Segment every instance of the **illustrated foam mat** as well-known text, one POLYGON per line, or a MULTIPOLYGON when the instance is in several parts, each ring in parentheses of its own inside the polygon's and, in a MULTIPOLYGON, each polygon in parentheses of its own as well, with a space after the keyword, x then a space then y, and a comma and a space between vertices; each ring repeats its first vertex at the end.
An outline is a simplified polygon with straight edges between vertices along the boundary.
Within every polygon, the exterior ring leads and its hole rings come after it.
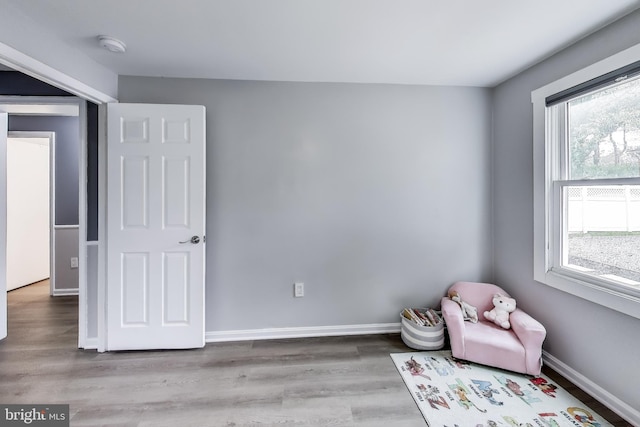
POLYGON ((450 351, 427 351, 423 352, 393 353, 391 357, 412 396, 430 427, 493 427, 497 426, 568 427, 598 427, 613 426, 594 411, 544 375, 534 377, 462 361, 452 357, 450 351))

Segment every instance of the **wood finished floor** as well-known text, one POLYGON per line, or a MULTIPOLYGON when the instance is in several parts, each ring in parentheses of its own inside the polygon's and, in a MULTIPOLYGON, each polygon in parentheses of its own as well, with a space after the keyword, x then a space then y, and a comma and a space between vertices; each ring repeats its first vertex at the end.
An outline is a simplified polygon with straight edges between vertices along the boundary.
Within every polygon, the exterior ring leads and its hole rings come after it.
MULTIPOLYGON (((0 402, 21 404, 58 403, 71 404, 71 426, 147 427, 272 426, 365 426, 369 427, 422 426, 426 425, 389 356, 391 352, 409 351, 396 334, 365 336, 297 339, 211 344, 198 350, 103 353, 77 350, 77 297, 48 297, 48 281, 11 291, 8 296, 9 337, 0 343, 0 402)), ((550 369, 545 369, 545 373, 617 426, 631 426, 550 369)))

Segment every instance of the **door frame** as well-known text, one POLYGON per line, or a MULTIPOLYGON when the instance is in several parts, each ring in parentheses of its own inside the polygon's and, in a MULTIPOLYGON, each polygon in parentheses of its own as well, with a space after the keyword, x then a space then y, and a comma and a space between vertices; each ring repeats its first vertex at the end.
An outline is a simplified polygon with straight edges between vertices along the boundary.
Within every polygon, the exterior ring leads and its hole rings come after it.
POLYGON ((82 99, 98 104, 113 102, 118 102, 115 98, 94 88, 83 82, 48 65, 10 46, 0 42, 0 64, 4 65, 12 69, 23 73, 41 81, 70 93, 82 99))
MULTIPOLYGON (((94 348, 99 348, 101 340, 104 349, 105 329, 104 321, 105 287, 104 273, 105 269, 104 215, 103 211, 105 199, 103 190, 101 186, 106 176, 102 160, 106 154, 104 144, 106 109, 104 105, 109 102, 117 102, 117 99, 91 86, 40 61, 29 55, 0 42, 0 63, 48 84, 66 91, 85 101, 91 101, 99 106, 98 128, 99 132, 99 145, 98 149, 99 163, 99 177, 98 202, 99 206, 98 223, 99 233, 97 245, 98 279, 96 285, 97 299, 97 339, 89 340, 87 336, 88 302, 87 287, 87 276, 84 265, 79 272, 80 281, 83 285, 79 289, 79 319, 84 316, 84 321, 79 323, 78 346, 85 349, 94 348)), ((87 218, 86 181, 87 146, 86 135, 86 102, 82 102, 80 117, 84 123, 81 130, 83 137, 80 148, 83 176, 80 181, 80 194, 79 205, 81 210, 79 218, 85 228, 84 235, 80 234, 80 247, 86 257, 86 222, 87 218)))
POLYGON ((50 296, 54 296, 55 282, 55 219, 55 132, 47 131, 7 131, 7 138, 20 138, 24 139, 33 138, 44 138, 49 140, 48 147, 49 145, 49 251, 49 279, 50 283, 49 292, 50 296))
MULTIPOLYGON (((0 107, 9 114, 23 114, 27 111, 34 109, 43 109, 36 115, 50 116, 70 115, 66 111, 70 108, 77 108, 79 123, 79 171, 78 194, 78 256, 79 260, 78 271, 78 348, 87 348, 88 313, 87 272, 87 151, 87 115, 86 100, 76 97, 12 96, 0 96, 0 107)), ((6 176, 0 184, 6 186, 6 176)), ((3 150, 6 160, 6 146, 3 150)), ((6 234, 3 239, 6 244, 6 234)), ((6 215, 4 220, 6 228, 6 215)))
MULTIPOLYGON (((8 312, 6 282, 6 273, 4 277, 0 277, 0 340, 7 338, 8 330, 8 312)), ((6 222, 7 214, 6 205, 0 204, 0 272, 6 272, 6 222)), ((7 139, 6 134, 8 130, 8 114, 0 108, 0 164, 6 164, 6 143, 7 139)), ((6 199, 7 191, 6 185, 0 185, 0 199, 6 199)), ((6 168, 0 172, 0 179, 6 176, 6 168)))

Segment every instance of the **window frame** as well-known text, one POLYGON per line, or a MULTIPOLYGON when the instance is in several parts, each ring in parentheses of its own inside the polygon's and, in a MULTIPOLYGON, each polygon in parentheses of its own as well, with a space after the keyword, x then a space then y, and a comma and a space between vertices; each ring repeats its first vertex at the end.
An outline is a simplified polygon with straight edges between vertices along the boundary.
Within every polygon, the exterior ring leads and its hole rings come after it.
POLYGON ((640 44, 639 44, 533 91, 531 95, 533 106, 534 208, 534 280, 571 294, 640 319, 640 291, 620 284, 612 280, 582 273, 576 270, 562 267, 562 221, 564 221, 562 188, 565 186, 640 183, 640 178, 631 178, 596 180, 567 180, 561 175, 563 171, 562 164, 567 165, 566 152, 560 145, 564 140, 566 112, 564 106, 559 104, 547 107, 545 98, 559 93, 626 66, 640 60, 640 44))

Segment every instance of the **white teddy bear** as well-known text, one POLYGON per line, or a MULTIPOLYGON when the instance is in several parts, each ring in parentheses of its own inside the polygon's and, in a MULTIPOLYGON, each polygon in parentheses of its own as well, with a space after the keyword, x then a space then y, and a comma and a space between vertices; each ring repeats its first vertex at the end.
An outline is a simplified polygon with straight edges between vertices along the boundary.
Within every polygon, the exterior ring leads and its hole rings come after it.
POLYGON ((488 320, 493 321, 497 325, 505 329, 509 329, 511 326, 509 320, 509 316, 516 308, 516 303, 515 299, 507 297, 498 293, 496 293, 493 298, 493 302, 494 308, 490 311, 484 311, 484 317, 488 320))

